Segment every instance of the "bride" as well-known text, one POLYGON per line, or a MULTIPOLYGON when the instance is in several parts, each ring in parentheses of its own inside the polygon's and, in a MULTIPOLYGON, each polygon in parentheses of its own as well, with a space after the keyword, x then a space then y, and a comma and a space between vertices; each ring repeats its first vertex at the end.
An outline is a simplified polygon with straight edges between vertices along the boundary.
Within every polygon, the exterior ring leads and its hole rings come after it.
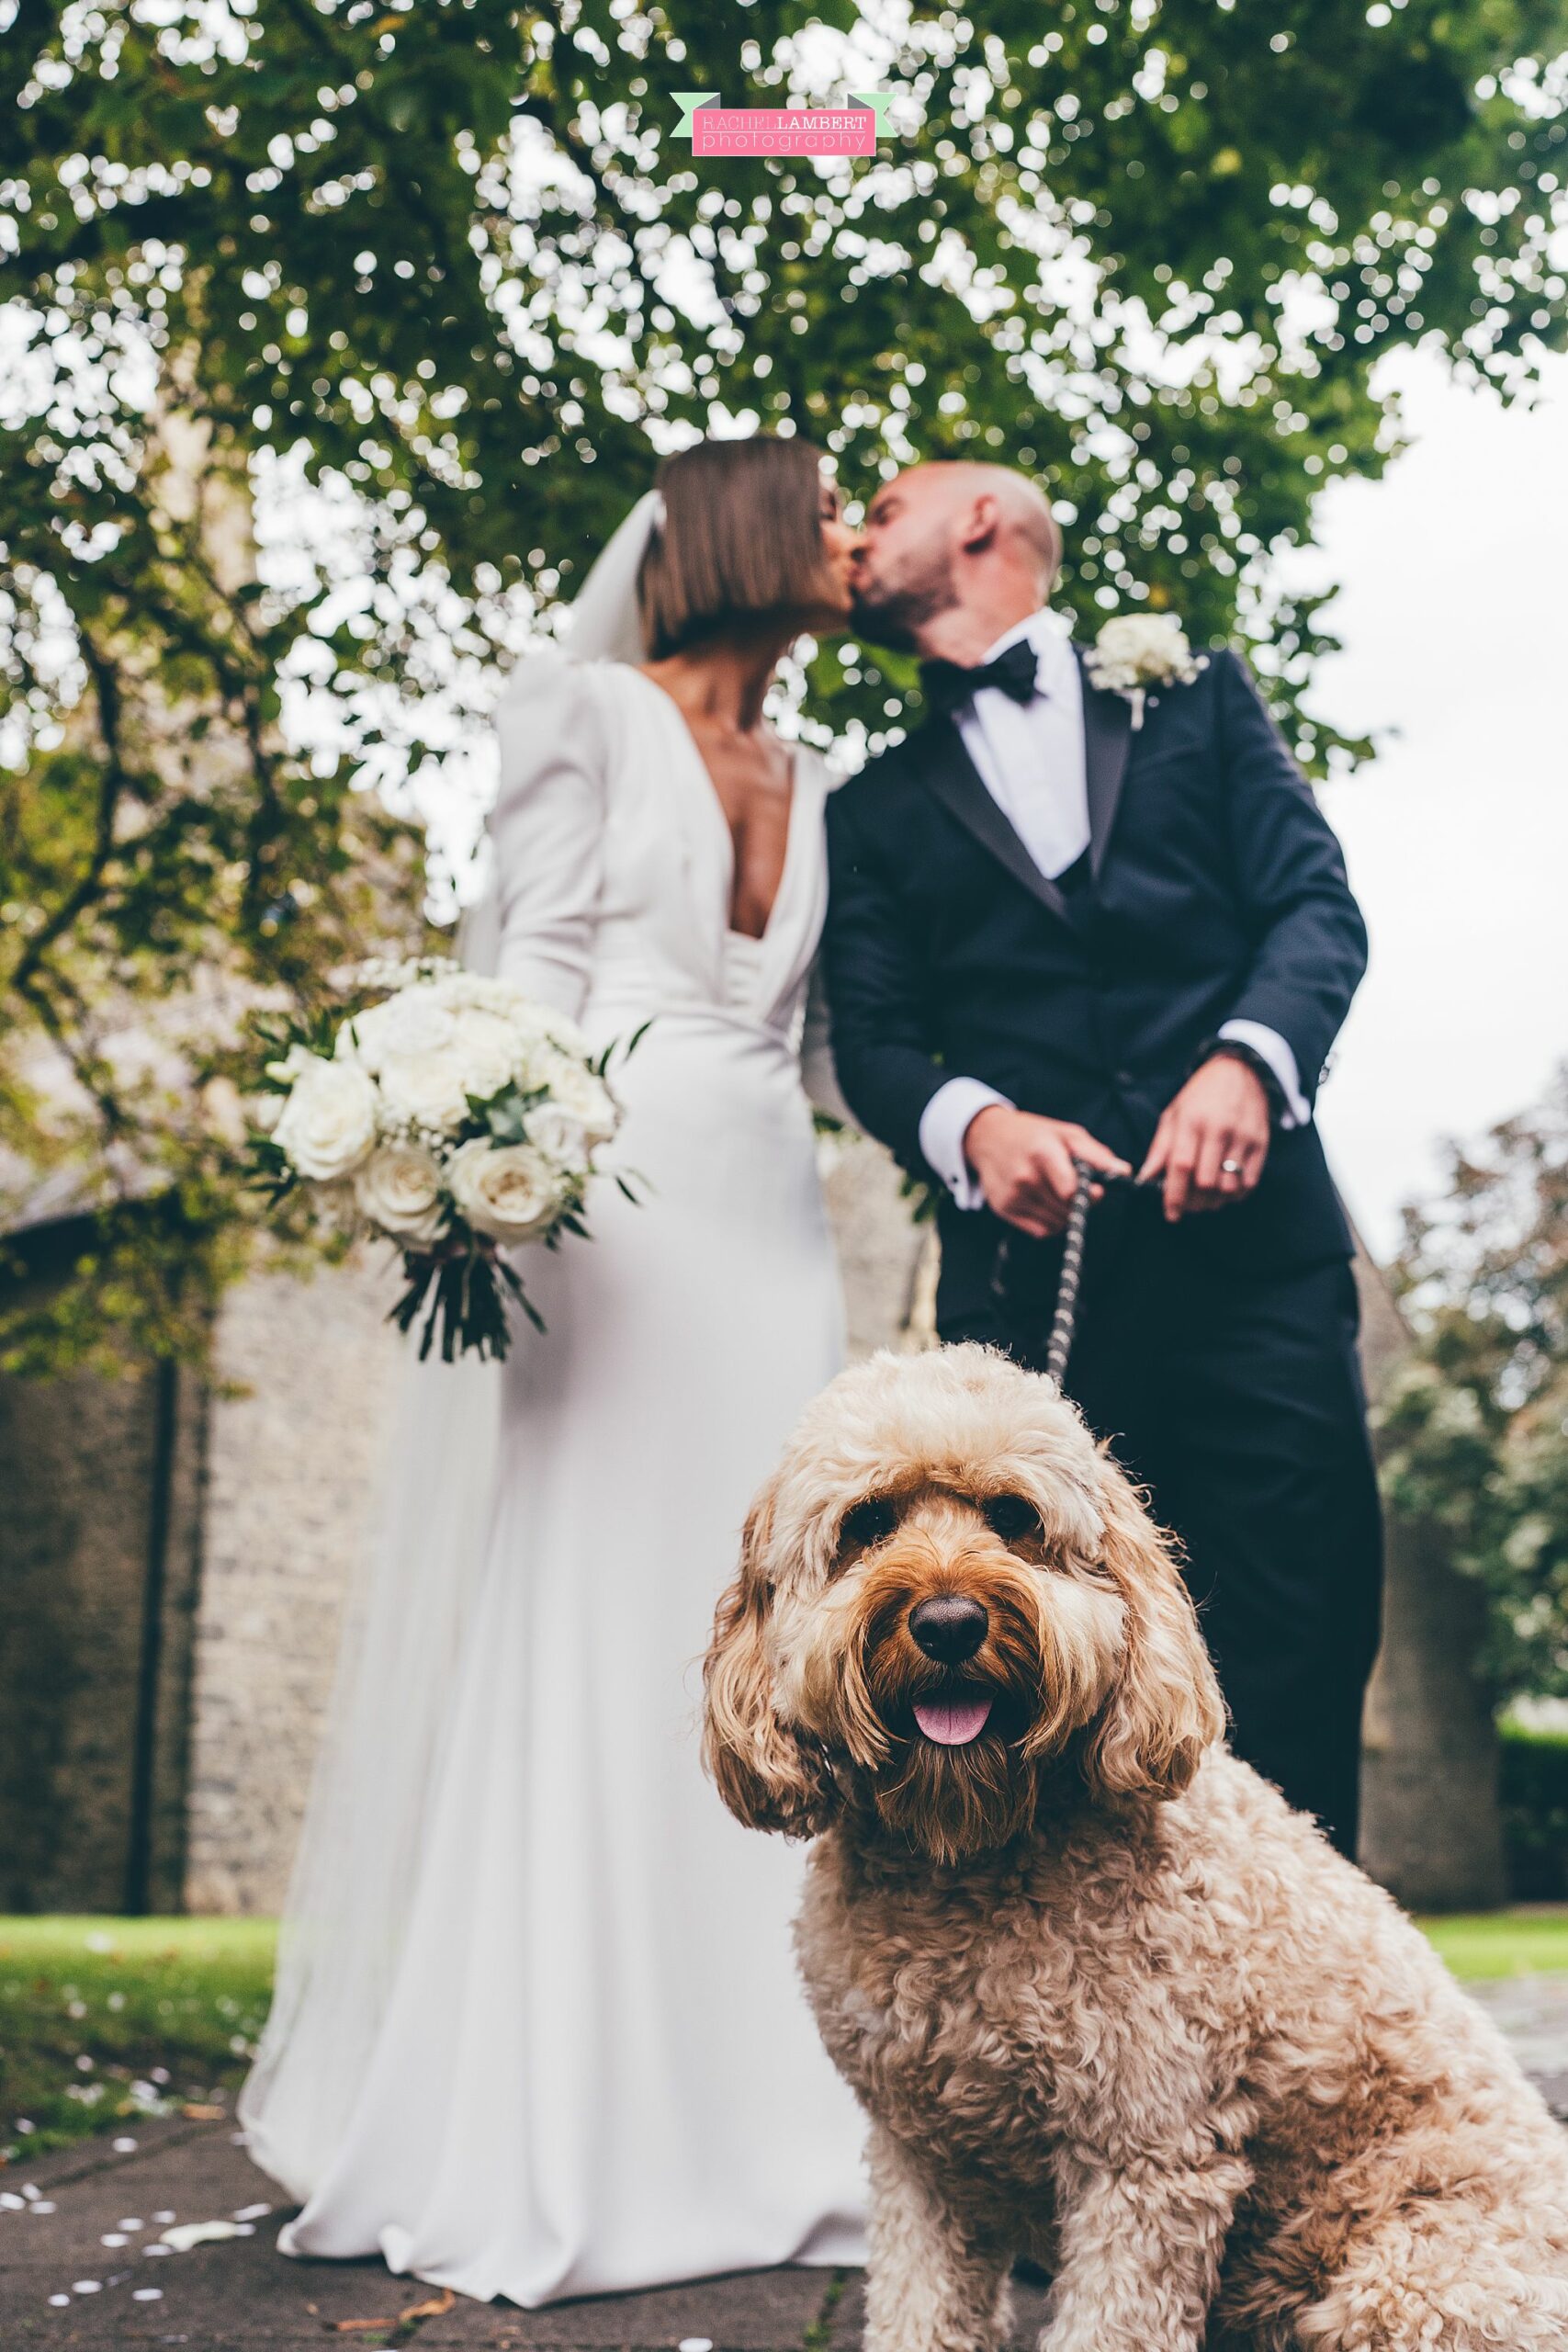
POLYGON ((862 2259, 859 2117, 821 2049, 794 1973, 790 1930, 800 1857, 737 1826, 700 1772, 698 1662, 749 1499, 801 1408, 840 1363, 841 1308, 799 1062, 804 999, 826 901, 823 763, 763 724, 761 704, 779 659, 799 634, 844 626, 852 542, 816 453, 799 439, 700 443, 671 458, 603 554, 575 607, 570 659, 543 651, 522 662, 501 707, 494 888, 469 928, 465 953, 574 1015, 596 1046, 653 1024, 613 1078, 626 1112, 617 1157, 642 1180, 640 1206, 595 1186, 592 1241, 530 1254, 525 1274, 548 1333, 519 1332, 506 1365, 427 1366, 411 1377, 385 1540, 345 1638, 338 1696, 306 1824, 272 2016, 241 2107, 254 2157, 304 2205, 281 2243, 300 2256, 383 2256, 394 2271, 523 2306, 756 2267, 862 2259))

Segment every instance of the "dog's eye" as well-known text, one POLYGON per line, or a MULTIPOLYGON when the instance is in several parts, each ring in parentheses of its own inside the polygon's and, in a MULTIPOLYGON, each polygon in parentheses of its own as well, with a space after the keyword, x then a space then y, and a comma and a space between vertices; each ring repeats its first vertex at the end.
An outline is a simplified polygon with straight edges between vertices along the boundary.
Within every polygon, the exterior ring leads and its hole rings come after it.
POLYGON ((993 1532, 1004 1543, 1010 1545, 1040 1537, 1043 1532, 1042 1523, 1036 1508, 1024 1498, 1017 1494, 1004 1493, 987 1498, 982 1506, 983 1513, 993 1532))
POLYGON ((844 1543, 868 1548, 881 1542, 892 1533, 897 1523, 897 1514, 893 1503, 886 1498, 868 1497, 852 1508, 842 1521, 841 1538, 844 1543))

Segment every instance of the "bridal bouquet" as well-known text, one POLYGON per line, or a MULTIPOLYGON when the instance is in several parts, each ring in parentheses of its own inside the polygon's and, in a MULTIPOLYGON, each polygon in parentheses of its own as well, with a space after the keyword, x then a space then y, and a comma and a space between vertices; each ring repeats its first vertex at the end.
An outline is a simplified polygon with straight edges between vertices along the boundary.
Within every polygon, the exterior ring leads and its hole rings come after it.
POLYGON ((419 1354, 427 1357, 439 1329, 443 1360, 470 1350, 502 1359, 509 1345, 508 1297, 540 1329, 545 1328, 505 1250, 528 1242, 555 1247, 563 1235, 584 1236, 583 1203, 599 1151, 615 1136, 621 1114, 604 1078, 613 1047, 593 1058, 573 1023, 508 982, 478 977, 446 961, 428 959, 361 966, 344 1013, 263 1034, 270 1054, 259 1089, 270 1104, 252 1142, 255 1169, 275 1200, 308 1186, 333 1222, 392 1241, 402 1253, 406 1287, 392 1317, 405 1333, 425 1313, 419 1354))

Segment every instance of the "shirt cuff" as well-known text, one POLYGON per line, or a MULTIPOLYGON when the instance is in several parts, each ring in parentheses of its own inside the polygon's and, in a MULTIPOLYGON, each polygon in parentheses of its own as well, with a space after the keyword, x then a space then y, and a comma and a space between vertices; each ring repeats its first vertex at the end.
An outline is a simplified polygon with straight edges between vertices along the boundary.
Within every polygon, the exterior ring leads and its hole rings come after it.
POLYGON ((959 1208, 976 1210, 985 1206, 983 1189, 965 1160, 963 1145, 969 1125, 980 1110, 992 1104, 1015 1107, 1007 1097, 980 1080, 959 1076, 945 1082, 929 1101, 919 1123, 919 1141, 924 1159, 946 1184, 959 1208))
POLYGON ((1312 1124, 1312 1111, 1302 1091, 1298 1067, 1294 1053, 1284 1038, 1265 1024, 1244 1018, 1224 1023, 1217 1034, 1220 1040, 1232 1040, 1251 1049, 1266 1062, 1280 1085, 1286 1107, 1280 1116, 1280 1126, 1288 1130, 1312 1124))

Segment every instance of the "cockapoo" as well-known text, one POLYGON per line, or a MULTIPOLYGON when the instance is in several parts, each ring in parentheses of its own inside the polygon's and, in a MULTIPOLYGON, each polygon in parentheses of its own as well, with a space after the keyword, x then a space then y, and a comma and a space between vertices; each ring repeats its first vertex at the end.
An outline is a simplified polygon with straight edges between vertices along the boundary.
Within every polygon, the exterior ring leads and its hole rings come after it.
POLYGON ((1009 2270, 1024 2255, 1053 2270, 1048 2352, 1563 2352, 1568 2344, 1568 2136, 1398 1906, 1223 1745, 1223 1707, 1194 1612, 1170 1552, 1128 1483, 1053 1385, 975 1345, 857 1365, 812 1405, 753 1511, 707 1662, 706 1756, 723 1797, 744 1822, 816 1838, 797 1939, 824 2041, 871 2118, 870 2352, 990 2352, 1005 2336, 1009 2270))

